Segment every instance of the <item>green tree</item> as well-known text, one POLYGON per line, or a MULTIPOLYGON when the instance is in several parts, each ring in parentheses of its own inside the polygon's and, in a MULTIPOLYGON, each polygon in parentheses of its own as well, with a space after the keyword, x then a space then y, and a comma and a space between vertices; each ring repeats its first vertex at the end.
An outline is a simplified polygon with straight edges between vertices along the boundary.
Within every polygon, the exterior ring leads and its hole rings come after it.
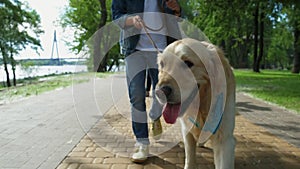
MULTIPOLYGON (((299 8, 299 1, 295 0, 270 0, 266 1, 254 0, 232 0, 228 1, 218 0, 181 0, 180 2, 187 19, 203 31, 211 42, 221 47, 232 65, 237 68, 251 68, 258 73, 261 68, 274 67, 278 66, 285 68, 292 64, 291 55, 294 59, 294 69, 296 73, 299 66, 299 42, 299 26, 300 16, 297 12, 299 8), (293 55, 290 50, 294 50, 293 55)), ((103 35, 99 37, 95 36, 91 45, 87 43, 88 39, 96 32, 103 21, 102 19, 107 17, 107 21, 111 21, 110 12, 111 0, 106 1, 94 0, 89 1, 77 0, 69 0, 70 5, 67 10, 62 19, 62 24, 66 27, 73 27, 76 31, 74 41, 70 45, 74 51, 78 52, 82 51, 84 45, 88 44, 89 49, 92 49, 90 55, 95 59, 90 61, 98 71, 106 71, 111 69, 118 62, 121 57, 119 54, 116 46, 103 58, 99 59, 99 55, 103 55, 101 48, 107 48, 106 44, 96 43, 100 41, 108 42, 110 39, 103 35), (96 67, 97 60, 101 60, 100 67, 96 67), (106 2, 106 8, 102 5, 106 2)), ((191 29, 189 33, 193 34, 194 29, 191 29)), ((194 34, 201 34, 199 31, 194 34)))
MULTIPOLYGON (((77 53, 83 52, 86 47, 88 48, 89 55, 92 56, 88 62, 88 63, 93 65, 93 71, 101 72, 108 71, 113 67, 113 64, 118 63, 118 61, 121 57, 118 50, 116 50, 119 46, 115 46, 116 49, 110 50, 109 53, 101 53, 104 51, 99 49, 108 48, 106 45, 112 40, 104 34, 96 33, 99 29, 103 27, 107 22, 112 20, 111 17, 111 13, 110 9, 111 5, 111 0, 108 1, 104 0, 93 0, 89 1, 79 0, 69 0, 69 6, 65 8, 65 12, 61 18, 61 25, 65 28, 71 28, 75 30, 75 36, 73 41, 66 42, 71 48, 71 50, 77 53)), ((107 31, 110 32, 109 28, 107 31)))
POLYGON ((90 37, 94 36, 93 35, 98 29, 100 22, 101 14, 100 9, 100 1, 98 0, 92 0, 88 1, 80 0, 69 0, 69 4, 65 9, 65 11, 61 18, 60 22, 62 26, 66 29, 70 28, 74 29, 75 32, 74 37, 71 41, 67 41, 67 43, 70 47, 71 50, 77 53, 81 52, 84 48, 86 44, 90 37))
POLYGON ((0 23, 1 27, 0 34, 1 39, 0 44, 0 48, 3 59, 4 67, 6 73, 7 85, 9 87, 11 86, 9 74, 7 65, 9 64, 12 66, 13 74, 13 84, 16 85, 16 79, 15 70, 16 62, 13 56, 28 46, 37 51, 41 47, 39 39, 39 35, 44 32, 40 28, 40 18, 36 11, 31 9, 28 5, 17 0, 12 1, 8 0, 0 0, 0 23))
POLYGON ((281 3, 283 6, 282 14, 287 18, 287 22, 286 20, 284 20, 288 25, 290 32, 292 32, 293 36, 293 62, 292 73, 297 73, 297 75, 300 71, 300 1, 298 0, 278 0, 278 3, 281 3))
POLYGON ((248 66, 248 54, 250 49, 251 43, 249 43, 253 34, 253 24, 249 24, 253 17, 250 9, 253 8, 247 1, 241 1, 237 0, 229 1, 220 1, 198 0, 194 0, 187 3, 189 7, 188 11, 192 11, 192 14, 188 13, 189 20, 190 20, 196 25, 205 33, 212 43, 216 44, 222 48, 225 52, 231 64, 235 67, 244 67, 248 66))
MULTIPOLYGON (((266 61, 267 67, 272 68, 280 67, 282 69, 286 68, 290 68, 291 59, 293 48, 293 35, 292 30, 288 23, 288 19, 286 15, 280 15, 276 20, 274 17, 273 22, 274 22, 272 25, 273 29, 271 31, 270 45, 267 51, 267 56, 266 61)), ((278 5, 282 7, 282 3, 278 5)), ((278 10, 282 10, 282 8, 278 8, 278 10)))
MULTIPOLYGON (((223 49, 231 64, 235 67, 250 68, 251 64, 254 71, 259 72, 260 68, 273 64, 269 62, 276 61, 282 67, 287 67, 288 63, 290 63, 290 51, 293 46, 291 35, 293 33, 295 37, 299 36, 296 30, 295 21, 300 21, 300 19, 294 19, 300 16, 295 11, 297 5, 295 0, 286 1, 274 0, 263 1, 257 0, 233 0, 229 1, 215 0, 191 0, 182 2, 184 10, 189 20, 200 28, 207 36, 211 42, 219 46, 223 49), (277 53, 272 51, 282 49, 280 57, 277 53), (282 10, 287 7, 290 10, 282 10)), ((295 39, 294 46, 298 46, 299 40, 295 39)), ((297 63, 297 58, 299 57, 294 57, 297 63)), ((296 56, 298 52, 294 52, 296 56)))
POLYGON ((255 17, 254 22, 255 26, 254 35, 255 36, 254 40, 254 44, 253 71, 256 72, 260 72, 260 68, 265 68, 266 60, 266 50, 270 44, 270 40, 268 39, 271 39, 273 35, 267 32, 272 32, 272 31, 276 25, 273 25, 271 20, 273 19, 277 20, 279 16, 277 15, 278 11, 277 9, 279 6, 276 2, 271 0, 267 1, 258 1, 254 0, 253 2, 255 5, 255 17))
POLYGON ((290 5, 290 10, 288 13, 290 20, 291 25, 292 25, 294 37, 294 57, 292 73, 297 73, 297 75, 300 71, 300 2, 298 1, 293 1, 295 2, 290 5))

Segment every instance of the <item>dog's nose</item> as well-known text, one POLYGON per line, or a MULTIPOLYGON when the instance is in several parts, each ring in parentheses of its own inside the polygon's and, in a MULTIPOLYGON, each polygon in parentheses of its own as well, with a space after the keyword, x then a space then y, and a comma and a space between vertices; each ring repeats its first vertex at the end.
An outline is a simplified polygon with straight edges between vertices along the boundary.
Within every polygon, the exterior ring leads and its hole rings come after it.
POLYGON ((171 93, 172 91, 171 87, 167 86, 163 86, 161 89, 167 98, 171 93))
POLYGON ((164 86, 160 88, 155 91, 156 97, 160 99, 161 100, 167 101, 168 98, 172 91, 171 87, 167 86, 164 86))

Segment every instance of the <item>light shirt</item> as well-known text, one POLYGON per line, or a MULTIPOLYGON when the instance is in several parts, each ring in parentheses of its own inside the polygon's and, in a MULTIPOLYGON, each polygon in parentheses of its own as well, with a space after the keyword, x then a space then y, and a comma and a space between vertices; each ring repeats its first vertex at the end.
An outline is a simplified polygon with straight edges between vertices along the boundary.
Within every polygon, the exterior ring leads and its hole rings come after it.
MULTIPOLYGON (((156 44, 160 51, 163 51, 167 45, 166 36, 166 27, 163 18, 161 11, 160 13, 159 5, 157 1, 158 0, 145 0, 144 5, 144 7, 143 20, 146 26, 151 28, 152 29, 157 30, 161 28, 163 26, 162 30, 156 31, 152 31, 148 29, 147 30, 150 34, 150 35, 154 42, 156 44)), ((157 51, 154 47, 149 38, 146 34, 144 28, 142 28, 140 38, 138 43, 136 47, 137 50, 144 51, 157 51)))

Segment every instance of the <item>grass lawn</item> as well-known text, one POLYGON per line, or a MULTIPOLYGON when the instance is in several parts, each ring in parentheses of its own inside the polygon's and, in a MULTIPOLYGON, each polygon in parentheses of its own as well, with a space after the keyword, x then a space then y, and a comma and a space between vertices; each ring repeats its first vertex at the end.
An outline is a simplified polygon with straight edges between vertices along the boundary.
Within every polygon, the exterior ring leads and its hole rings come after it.
POLYGON ((41 93, 57 89, 62 88, 76 84, 89 81, 90 79, 95 77, 99 78, 103 78, 113 73, 81 73, 72 75, 74 74, 57 75, 53 75, 41 77, 37 77, 30 79, 26 79, 18 80, 17 85, 19 86, 15 87, 8 88, 1 86, 0 87, 0 103, 9 102, 15 100, 19 98, 35 95, 41 94, 41 93))
MULTIPOLYGON (((256 97, 276 104, 289 109, 294 110, 300 113, 300 75, 292 74, 290 72, 286 71, 262 70, 262 73, 255 73, 250 70, 234 70, 237 86, 237 91, 242 92, 248 93, 256 97)), ((73 84, 79 83, 86 82, 92 77, 104 78, 112 73, 85 73, 81 74, 77 74, 75 79, 72 74, 64 75, 59 75, 35 78, 30 80, 21 80, 17 83, 23 85, 16 87, 12 87, 8 89, 0 86, 0 103, 22 97, 37 95, 44 92, 61 88, 69 86, 73 84)))
POLYGON ((260 73, 255 73, 250 70, 235 70, 234 73, 236 77, 237 91, 248 93, 256 97, 276 104, 289 109, 294 110, 300 113, 300 75, 290 73, 290 72, 286 71, 264 70, 260 73))

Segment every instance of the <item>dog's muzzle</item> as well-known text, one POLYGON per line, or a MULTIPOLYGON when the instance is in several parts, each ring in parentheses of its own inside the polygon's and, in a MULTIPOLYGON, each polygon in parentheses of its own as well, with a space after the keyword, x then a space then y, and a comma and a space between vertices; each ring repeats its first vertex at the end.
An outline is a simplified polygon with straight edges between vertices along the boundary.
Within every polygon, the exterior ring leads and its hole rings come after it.
POLYGON ((160 88, 155 90, 155 94, 158 99, 163 103, 166 103, 167 102, 169 98, 171 93, 172 93, 172 88, 168 86, 163 86, 160 88))

